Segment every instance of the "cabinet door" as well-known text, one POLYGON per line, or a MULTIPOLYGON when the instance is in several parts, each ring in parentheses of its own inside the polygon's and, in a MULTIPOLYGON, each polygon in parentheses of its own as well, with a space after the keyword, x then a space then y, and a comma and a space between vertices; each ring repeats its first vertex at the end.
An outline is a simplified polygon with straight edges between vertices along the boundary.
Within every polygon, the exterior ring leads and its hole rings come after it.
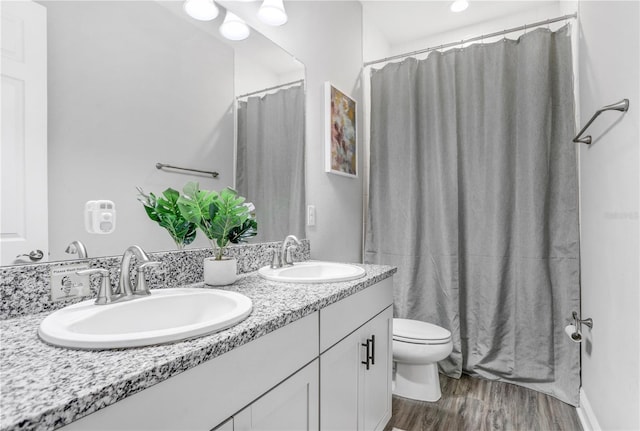
POLYGON ((392 350, 392 324, 393 320, 392 307, 389 307, 362 327, 360 333, 364 344, 368 338, 372 352, 369 369, 362 365, 360 370, 361 376, 360 417, 361 429, 365 431, 383 430, 385 426, 391 417, 391 399, 392 395, 391 380, 392 350))
POLYGON ((321 403, 320 426, 323 431, 339 431, 352 430, 367 431, 382 430, 391 417, 391 365, 392 307, 390 306, 350 335, 323 353, 320 358, 321 403), (369 340, 370 359, 367 361, 367 340, 369 340), (369 362, 369 368, 362 362, 369 362))
POLYGON ((285 431, 317 431, 319 424, 318 414, 319 410, 318 359, 315 360, 234 416, 234 431, 255 431, 262 430, 285 431))
POLYGON ((321 388, 320 401, 321 408, 320 427, 324 431, 358 430, 358 399, 359 375, 361 366, 361 337, 360 332, 356 331, 329 349, 320 356, 320 370, 321 388))

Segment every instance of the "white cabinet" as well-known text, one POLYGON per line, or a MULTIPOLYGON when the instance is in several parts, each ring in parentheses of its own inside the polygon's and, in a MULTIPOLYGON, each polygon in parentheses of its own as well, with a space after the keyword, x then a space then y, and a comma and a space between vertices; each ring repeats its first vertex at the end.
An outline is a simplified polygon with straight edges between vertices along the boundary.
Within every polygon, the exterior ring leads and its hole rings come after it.
POLYGON ((320 358, 321 364, 321 429, 325 431, 352 430, 365 431, 383 430, 391 415, 391 347, 390 339, 392 320, 392 306, 389 307, 322 354, 320 358))
POLYGON ((317 431, 319 409, 318 358, 310 364, 270 391, 233 417, 233 431, 265 431, 269 430, 278 431, 317 431))
POLYGON ((389 278, 266 335, 194 367, 65 426, 63 430, 196 430, 237 431, 260 430, 296 431, 309 430, 371 431, 383 429, 391 416, 391 368, 392 282, 389 278))
POLYGON ((340 431, 351 430, 366 431, 383 430, 391 416, 391 405, 392 325, 393 320, 391 280, 389 279, 334 304, 320 311, 321 352, 320 361, 320 428, 324 431, 340 431))

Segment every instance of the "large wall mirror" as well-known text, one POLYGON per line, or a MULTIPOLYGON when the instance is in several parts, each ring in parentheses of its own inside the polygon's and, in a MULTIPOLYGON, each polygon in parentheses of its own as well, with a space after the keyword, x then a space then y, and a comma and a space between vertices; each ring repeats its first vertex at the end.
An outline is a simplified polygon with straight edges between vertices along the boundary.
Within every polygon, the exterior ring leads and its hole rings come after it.
MULTIPOLYGON (((303 212, 289 209, 289 201, 304 200, 304 65, 255 30, 244 41, 227 41, 218 32, 225 10, 214 21, 196 21, 185 14, 182 1, 44 1, 28 2, 36 15, 35 35, 9 12, 8 2, 3 1, 2 80, 3 84, 2 185, 2 265, 31 263, 30 257, 14 258, 40 248, 45 253, 41 262, 79 258, 65 251, 74 240, 84 243, 89 257, 117 255, 134 243, 149 251, 176 249, 169 235, 147 217, 137 198, 136 187, 158 194, 169 187, 179 190, 189 181, 199 181, 201 188, 219 190, 231 185, 255 203, 259 227, 258 241, 282 240, 286 231, 304 235, 303 212), (32 135, 20 97, 29 102, 28 84, 12 84, 24 78, 13 76, 7 58, 18 61, 44 55, 46 86, 41 95, 46 106, 46 140, 38 153, 46 152, 47 158, 35 175, 19 173, 29 161, 29 139, 32 135), (85 202, 97 200, 114 201, 116 214, 115 232, 108 234, 90 234, 85 228, 85 202), (35 232, 26 224, 49 227, 43 243, 16 249, 22 232, 35 232), (192 173, 169 168, 156 169, 156 163, 214 172, 218 174, 192 173), (25 191, 35 183, 35 190, 46 190, 47 203, 25 191), (39 37, 45 37, 45 50, 29 45, 39 37), (283 166, 296 168, 284 176, 273 175, 283 166), (11 31, 24 36, 24 41, 11 42, 11 31), (44 11, 44 21, 36 17, 44 11), (277 224, 282 229, 268 227, 277 224)), ((209 243, 200 235, 188 248, 207 247, 209 243)))

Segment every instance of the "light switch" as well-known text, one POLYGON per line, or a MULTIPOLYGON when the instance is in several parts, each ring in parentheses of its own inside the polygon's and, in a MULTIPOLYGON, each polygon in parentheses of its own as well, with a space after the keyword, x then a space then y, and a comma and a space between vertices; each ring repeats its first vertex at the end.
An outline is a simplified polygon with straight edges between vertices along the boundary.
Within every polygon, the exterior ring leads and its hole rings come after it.
POLYGON ((307 226, 315 226, 316 222, 316 213, 315 206, 313 205, 307 205, 307 226))

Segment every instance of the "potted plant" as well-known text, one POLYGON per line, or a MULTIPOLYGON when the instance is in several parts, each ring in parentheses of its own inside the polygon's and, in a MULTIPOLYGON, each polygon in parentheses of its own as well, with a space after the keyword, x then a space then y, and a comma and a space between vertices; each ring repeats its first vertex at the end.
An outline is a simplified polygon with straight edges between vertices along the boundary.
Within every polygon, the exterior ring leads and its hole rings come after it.
POLYGON ((139 193, 138 200, 142 203, 149 218, 154 221, 167 230, 179 250, 183 250, 184 246, 193 242, 196 236, 197 228, 196 224, 189 221, 183 216, 178 206, 178 200, 181 194, 172 188, 168 188, 158 197, 153 193, 145 194, 141 187, 136 187, 139 193))
POLYGON ((245 202, 245 198, 238 195, 236 191, 230 188, 226 188, 220 192, 200 190, 198 182, 188 182, 183 189, 183 193, 178 200, 178 206, 185 219, 193 223, 203 232, 210 242, 212 247, 214 256, 204 260, 204 275, 205 283, 209 285, 226 285, 235 282, 237 278, 237 263, 236 259, 225 256, 226 249, 230 243, 246 242, 246 239, 257 234, 257 223, 252 213, 252 205, 245 202))

